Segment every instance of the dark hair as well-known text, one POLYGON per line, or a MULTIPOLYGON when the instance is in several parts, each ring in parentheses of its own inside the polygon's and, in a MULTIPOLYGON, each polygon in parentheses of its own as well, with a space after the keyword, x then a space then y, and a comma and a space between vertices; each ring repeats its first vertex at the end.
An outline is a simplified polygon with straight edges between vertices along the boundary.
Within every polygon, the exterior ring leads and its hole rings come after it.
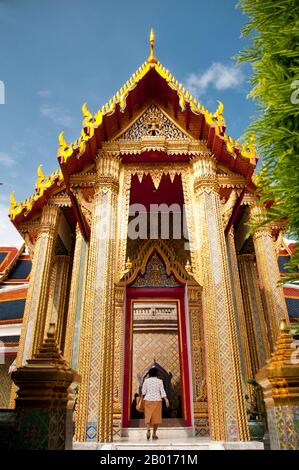
POLYGON ((149 375, 149 377, 157 377, 158 375, 158 371, 156 367, 151 367, 153 368, 150 368, 148 373, 149 375))

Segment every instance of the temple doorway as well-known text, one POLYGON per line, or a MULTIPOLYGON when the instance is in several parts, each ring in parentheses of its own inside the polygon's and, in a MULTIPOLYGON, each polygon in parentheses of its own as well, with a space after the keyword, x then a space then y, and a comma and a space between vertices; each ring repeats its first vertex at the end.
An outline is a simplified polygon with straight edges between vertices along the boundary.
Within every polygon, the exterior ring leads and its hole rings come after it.
MULTIPOLYGON (((132 306, 133 322, 133 343, 132 366, 132 403, 135 395, 141 390, 143 382, 148 375, 149 369, 154 366, 158 369, 158 377, 163 380, 165 390, 170 402, 170 406, 167 410, 163 400, 163 418, 182 418, 181 393, 181 379, 178 330, 178 325, 177 302, 173 301, 149 301, 135 301, 132 306)), ((132 408, 132 417, 138 418, 132 408)))
POLYGON ((150 368, 155 365, 162 380, 171 405, 168 409, 163 410, 163 425, 192 427, 190 362, 191 354, 189 339, 190 335, 190 326, 188 311, 186 284, 189 280, 188 274, 176 259, 173 251, 162 241, 154 241, 148 240, 140 250, 138 260, 132 262, 132 269, 127 272, 123 282, 126 286, 125 301, 125 322, 124 341, 123 374, 122 428, 135 427, 137 419, 144 427, 144 420, 136 417, 133 406, 134 397, 139 392, 143 382, 150 368))

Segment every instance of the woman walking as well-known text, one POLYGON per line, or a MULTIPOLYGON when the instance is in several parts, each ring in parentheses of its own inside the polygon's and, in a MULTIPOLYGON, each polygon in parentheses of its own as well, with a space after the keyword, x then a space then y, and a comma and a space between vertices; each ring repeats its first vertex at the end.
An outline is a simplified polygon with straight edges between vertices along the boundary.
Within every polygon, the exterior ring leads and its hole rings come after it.
POLYGON ((152 439, 154 440, 158 439, 157 433, 158 425, 162 423, 162 399, 166 400, 165 401, 166 407, 169 407, 169 402, 165 392, 162 380, 157 378, 158 372, 157 368, 154 367, 149 370, 149 378, 145 379, 143 385, 142 390, 142 394, 144 398, 144 404, 145 422, 147 430, 146 436, 149 441, 150 437, 150 431, 151 423, 153 426, 153 432, 152 439))

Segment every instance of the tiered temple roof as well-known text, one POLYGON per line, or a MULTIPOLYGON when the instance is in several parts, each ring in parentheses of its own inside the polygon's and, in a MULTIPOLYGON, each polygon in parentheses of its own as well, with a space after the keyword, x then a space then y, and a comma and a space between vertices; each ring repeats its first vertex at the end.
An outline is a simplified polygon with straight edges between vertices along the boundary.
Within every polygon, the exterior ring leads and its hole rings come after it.
POLYGON ((5 354, 16 354, 24 311, 25 303, 27 295, 29 280, 32 264, 30 257, 25 252, 25 244, 19 249, 12 247, 0 247, 0 341, 5 344, 5 354))
POLYGON ((150 56, 108 102, 94 114, 89 111, 85 102, 82 107, 83 117, 81 135, 72 143, 67 142, 62 131, 59 136, 59 145, 57 155, 60 168, 49 176, 45 176, 40 165, 37 172, 38 176, 36 183, 34 195, 19 203, 15 200, 14 193, 11 194, 9 215, 14 224, 18 226, 20 222, 32 218, 52 195, 64 189, 68 189, 70 175, 82 171, 93 163, 98 150, 104 142, 112 139, 132 121, 133 117, 143 109, 149 101, 154 101, 164 108, 171 117, 195 139, 205 141, 208 147, 220 163, 232 171, 246 177, 248 188, 254 190, 255 186, 251 178, 258 160, 253 141, 243 144, 235 140, 226 133, 226 125, 223 113, 223 104, 219 101, 218 109, 214 113, 210 112, 178 82, 175 78, 156 58, 154 52, 154 34, 152 29, 150 37, 150 56))

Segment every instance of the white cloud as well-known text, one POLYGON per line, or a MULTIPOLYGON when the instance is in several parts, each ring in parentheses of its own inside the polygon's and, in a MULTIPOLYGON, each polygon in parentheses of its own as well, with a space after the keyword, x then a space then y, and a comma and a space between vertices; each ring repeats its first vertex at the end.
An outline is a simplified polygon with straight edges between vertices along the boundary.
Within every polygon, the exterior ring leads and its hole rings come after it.
POLYGON ((42 115, 51 119, 54 123, 59 125, 62 126, 68 127, 72 124, 72 119, 70 115, 62 107, 58 107, 47 104, 43 104, 40 108, 40 111, 42 115))
POLYGON ((6 167, 11 168, 14 164, 15 166, 16 161, 6 153, 0 152, 0 164, 6 167))
POLYGON ((191 73, 187 79, 187 87, 191 92, 192 94, 197 95, 204 93, 209 86, 213 86, 216 90, 223 90, 231 88, 236 88, 242 83, 244 79, 244 75, 240 68, 238 68, 232 65, 226 65, 218 62, 214 62, 203 74, 197 74, 191 73))
POLYGON ((0 246, 15 246, 19 248, 24 242, 23 238, 20 235, 10 220, 8 216, 8 205, 0 203, 0 246))
POLYGON ((40 90, 36 92, 37 95, 44 98, 49 97, 51 95, 51 91, 47 89, 43 89, 45 90, 40 90))

